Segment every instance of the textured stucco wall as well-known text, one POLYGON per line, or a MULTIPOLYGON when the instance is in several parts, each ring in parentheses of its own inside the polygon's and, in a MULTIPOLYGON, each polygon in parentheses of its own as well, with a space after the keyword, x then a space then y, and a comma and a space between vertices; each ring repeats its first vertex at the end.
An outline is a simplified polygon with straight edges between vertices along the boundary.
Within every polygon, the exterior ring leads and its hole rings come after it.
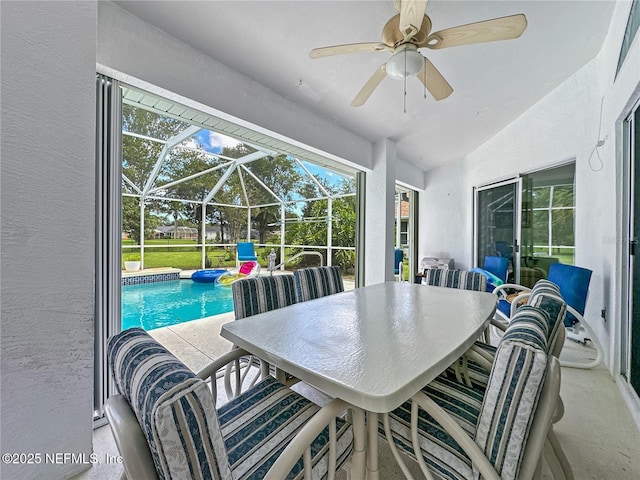
POLYGON ((420 227, 420 247, 424 253, 433 250, 451 250, 457 265, 472 267, 472 201, 473 187, 524 173, 546 168, 560 162, 576 159, 576 264, 594 270, 586 314, 605 348, 605 359, 615 374, 614 356, 619 346, 616 342, 616 332, 621 322, 620 316, 621 268, 620 250, 625 226, 622 221, 620 183, 618 177, 621 171, 620 130, 621 116, 639 96, 640 80, 640 38, 636 38, 623 69, 613 83, 621 40, 629 12, 629 2, 618 2, 605 43, 597 57, 477 150, 458 162, 426 173, 426 191, 420 227), (602 115, 601 139, 608 138, 599 150, 602 161, 591 155, 598 139, 602 115), (609 316, 608 323, 600 319, 601 308, 606 308, 609 316), (461 214, 461 221, 449 221, 461 214), (454 247, 446 239, 456 239, 454 247))
POLYGON ((46 462, 45 453, 91 454, 92 447, 93 373, 93 327, 95 144, 95 49, 97 8, 94 2, 0 2, 1 28, 1 237, 0 424, 0 453, 40 453, 40 464, 0 465, 0 479, 62 479, 89 466, 80 462, 46 462))

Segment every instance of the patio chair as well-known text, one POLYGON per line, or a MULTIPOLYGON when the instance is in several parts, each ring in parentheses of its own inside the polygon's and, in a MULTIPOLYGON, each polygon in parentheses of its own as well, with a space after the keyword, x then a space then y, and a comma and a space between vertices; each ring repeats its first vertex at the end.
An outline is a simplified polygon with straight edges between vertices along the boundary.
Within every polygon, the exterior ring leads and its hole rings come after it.
POLYGON ((462 479, 527 480, 534 478, 543 458, 547 459, 554 476, 561 476, 565 473, 556 455, 545 455, 556 440, 552 427, 552 419, 558 398, 560 385, 560 369, 558 360, 547 352, 548 313, 531 306, 519 313, 507 330, 497 350, 486 383, 474 382, 471 387, 456 381, 445 375, 441 375, 397 409, 383 417, 379 433, 389 439, 390 448, 405 476, 410 474, 400 454, 400 450, 416 460, 426 478, 432 478, 432 471, 440 477, 462 479))
POLYGON ((344 291, 344 285, 340 269, 335 266, 326 266, 322 267, 305 268, 296 270, 293 275, 295 284, 296 301, 300 302, 318 298, 344 291))
POLYGON ((241 263, 249 261, 256 261, 256 263, 258 259, 255 251, 254 244, 251 242, 238 242, 236 252, 236 267, 239 267, 241 263))
POLYGON ((216 278, 216 284, 223 286, 230 286, 238 280, 244 278, 248 278, 256 276, 260 273, 261 265, 256 261, 246 261, 239 267, 229 271, 225 271, 216 278))
MULTIPOLYGON (((274 276, 261 276, 239 279, 232 283, 232 291, 234 310, 236 320, 273 310, 297 303, 294 275, 276 275, 274 276)), ((272 367, 271 371, 276 378, 289 387, 299 381, 294 377, 280 370, 272 367)), ((225 384, 229 389, 229 368, 225 375, 225 384)), ((258 359, 252 359, 254 364, 258 359)))
MULTIPOLYGON (((561 360, 561 366, 575 368, 589 369, 597 367, 603 361, 603 350, 593 330, 583 317, 585 309, 591 275, 592 271, 584 268, 558 263, 552 263, 549 268, 548 281, 556 284, 562 297, 567 302, 567 314, 564 321, 567 338, 585 345, 588 341, 592 342, 596 352, 596 358, 589 362, 577 362, 561 360)), ((508 322, 520 303, 526 301, 531 290, 523 286, 512 284, 506 284, 494 290, 499 299, 497 317, 508 322), (509 294, 507 289, 515 290, 517 294, 509 294)), ((535 286, 545 281, 541 280, 535 286)))
MULTIPOLYGON (((427 285, 478 291, 482 292, 486 291, 487 277, 481 273, 470 271, 452 269, 430 268, 425 269, 422 283, 427 285)), ((456 377, 462 382, 462 373, 466 371, 466 365, 467 359, 464 354, 459 360, 454 363, 456 377)), ((484 337, 488 340, 488 330, 484 337)))
POLYGON ((269 377, 239 395, 216 409, 216 373, 230 362, 235 362, 248 352, 238 349, 223 356, 196 375, 142 329, 134 328, 120 333, 109 340, 107 353, 112 376, 120 394, 109 398, 105 404, 105 412, 124 464, 123 480, 204 478, 230 480, 305 478, 330 478, 350 461, 355 474, 364 475, 364 412, 336 399, 323 409, 269 377), (351 413, 353 424, 340 417, 348 408, 351 413))
POLYGON ((281 308, 296 303, 295 284, 294 275, 275 275, 273 276, 260 276, 248 278, 241 278, 232 284, 232 289, 235 318, 238 319, 281 308))
POLYGON ((509 258, 498 256, 485 256, 483 266, 482 268, 475 268, 471 271, 481 273, 487 277, 487 291, 492 292, 496 287, 505 283, 507 279, 507 275, 509 263, 509 258))
MULTIPOLYGON (((547 353, 558 359, 564 344, 565 338, 564 320, 567 312, 567 305, 561 296, 558 286, 547 280, 539 280, 527 298, 528 303, 514 312, 513 320, 506 326, 499 327, 504 331, 518 321, 518 315, 525 313, 529 314, 525 321, 532 323, 535 316, 536 309, 543 311, 546 315, 545 317, 538 316, 538 326, 541 332, 546 332, 545 337, 547 341, 547 353)), ((465 372, 469 387, 471 382, 483 385, 487 383, 490 369, 495 359, 497 348, 482 342, 475 342, 471 349, 466 355, 468 359, 465 372)), ((558 469, 556 473, 562 478, 573 479, 571 467, 555 435, 551 432, 548 438, 548 448, 545 454, 548 463, 558 469)), ((558 395, 556 407, 552 420, 554 424, 561 420, 565 412, 563 399, 558 395)))
POLYGON ((499 278, 504 283, 507 279, 507 274, 509 262, 509 258, 505 257, 497 256, 485 256, 484 260, 483 269, 491 273, 499 278))
POLYGON ((480 273, 476 272, 452 269, 428 268, 424 270, 423 284, 434 286, 480 291, 486 291, 486 276, 480 273))
POLYGON ((402 249, 394 249, 394 275, 398 281, 403 281, 404 277, 404 266, 403 262, 404 256, 402 249))

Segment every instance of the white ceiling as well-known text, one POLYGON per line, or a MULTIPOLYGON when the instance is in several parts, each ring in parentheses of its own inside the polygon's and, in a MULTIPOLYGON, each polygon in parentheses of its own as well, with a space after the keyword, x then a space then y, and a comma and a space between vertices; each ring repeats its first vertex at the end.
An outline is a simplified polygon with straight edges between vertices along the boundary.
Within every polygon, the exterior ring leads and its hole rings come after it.
POLYGON ((397 13, 391 0, 367 1, 120 1, 116 3, 137 16, 265 86, 371 141, 386 137, 396 142, 398 156, 427 170, 472 152, 598 54, 608 28, 614 5, 614 1, 482 1, 429 0, 426 11, 433 23, 432 31, 503 16, 525 13, 529 26, 519 39, 438 50, 421 49, 455 89, 449 98, 436 102, 415 78, 407 80, 406 114, 403 110, 403 82, 386 78, 363 107, 350 107, 352 99, 375 70, 389 58, 389 52, 344 55, 311 60, 308 55, 312 48, 347 43, 380 41, 381 30, 388 19, 397 13))

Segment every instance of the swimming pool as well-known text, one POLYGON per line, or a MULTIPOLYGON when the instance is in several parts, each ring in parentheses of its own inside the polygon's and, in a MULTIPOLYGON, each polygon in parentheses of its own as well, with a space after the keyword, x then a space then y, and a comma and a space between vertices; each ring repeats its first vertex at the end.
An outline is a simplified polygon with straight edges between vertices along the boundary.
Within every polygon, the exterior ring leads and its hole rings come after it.
POLYGON ((233 311, 232 288, 221 287, 211 283, 197 283, 190 280, 169 281, 122 286, 122 330, 133 327, 141 327, 147 330, 172 325, 222 313, 233 311))

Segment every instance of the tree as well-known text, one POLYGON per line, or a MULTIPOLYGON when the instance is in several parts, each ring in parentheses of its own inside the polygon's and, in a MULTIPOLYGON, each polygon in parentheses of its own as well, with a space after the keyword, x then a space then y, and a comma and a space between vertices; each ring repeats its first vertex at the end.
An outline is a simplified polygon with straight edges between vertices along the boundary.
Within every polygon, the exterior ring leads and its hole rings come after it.
MULTIPOLYGON (((143 189, 163 148, 163 143, 123 134, 122 156, 123 154, 122 173, 136 188, 123 181, 123 192, 134 194, 139 194, 143 189)), ((123 108, 123 131, 163 140, 173 137, 189 125, 169 117, 165 117, 124 103, 123 108)), ((141 240, 140 223, 140 199, 123 195, 122 204, 122 229, 130 235, 138 244, 141 240)), ((151 232, 158 224, 158 220, 149 213, 145 217, 145 236, 151 232)), ((151 210, 161 211, 162 207, 160 202, 147 200, 144 205, 151 210)))
MULTIPOLYGON (((287 243, 301 245, 327 245, 328 209, 328 199, 307 201, 301 212, 300 223, 289 223, 286 231, 287 243)), ((337 198, 332 201, 332 246, 355 247, 356 212, 355 205, 355 195, 337 198)), ((346 269, 355 266, 355 256, 352 250, 337 250, 334 255, 333 263, 346 269)), ((355 190, 354 182, 350 179, 346 179, 337 187, 331 185, 322 179, 318 178, 323 187, 335 195, 351 193, 355 190)), ((306 192, 309 198, 322 196, 316 186, 308 186, 306 192)), ((303 258, 300 264, 304 265, 308 261, 303 258)))

